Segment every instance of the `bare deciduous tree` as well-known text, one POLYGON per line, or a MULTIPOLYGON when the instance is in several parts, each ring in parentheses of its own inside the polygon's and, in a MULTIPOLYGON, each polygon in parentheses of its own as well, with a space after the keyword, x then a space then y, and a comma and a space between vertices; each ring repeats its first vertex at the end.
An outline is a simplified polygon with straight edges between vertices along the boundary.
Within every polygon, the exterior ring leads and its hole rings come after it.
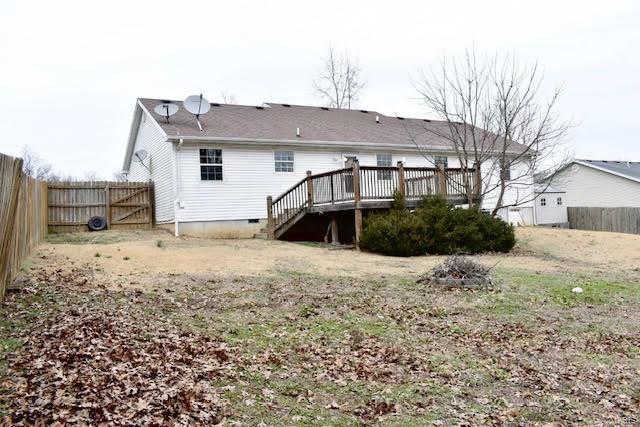
POLYGON ((25 145, 22 150, 21 156, 23 160, 23 171, 25 175, 41 180, 47 180, 53 173, 51 164, 47 163, 27 145, 25 145))
MULTIPOLYGON (((570 159, 565 143, 566 132, 573 126, 571 122, 562 120, 556 110, 561 90, 557 87, 545 100, 542 87, 543 75, 538 64, 521 65, 514 56, 478 58, 474 51, 467 51, 463 58, 443 59, 438 69, 431 69, 429 73, 420 72, 416 87, 423 102, 442 122, 439 126, 424 126, 424 131, 445 138, 450 142, 463 170, 480 166, 484 172, 480 200, 490 196, 495 205, 492 214, 497 214, 500 209, 524 204, 533 201, 532 176, 544 176, 546 185, 550 185, 556 174, 570 159), (509 189, 510 198, 505 198, 509 189)), ((471 205, 474 190, 468 186, 468 198, 471 205)))
POLYGON ((222 90, 224 91, 221 91, 221 97, 224 104, 237 104, 237 100, 235 94, 225 91, 227 90, 222 90))
POLYGON ((351 109, 358 100, 360 92, 366 85, 362 78, 362 71, 356 58, 352 57, 346 52, 343 54, 336 53, 334 49, 330 46, 328 55, 324 60, 324 64, 317 77, 313 82, 314 89, 321 98, 326 102, 328 107, 351 109))

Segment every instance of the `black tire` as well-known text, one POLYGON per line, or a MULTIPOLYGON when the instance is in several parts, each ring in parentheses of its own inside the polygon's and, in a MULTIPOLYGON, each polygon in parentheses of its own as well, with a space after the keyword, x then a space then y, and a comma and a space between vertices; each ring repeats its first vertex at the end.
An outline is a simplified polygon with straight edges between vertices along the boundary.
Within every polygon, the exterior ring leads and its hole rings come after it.
POLYGON ((98 216, 93 216, 88 222, 88 229, 91 231, 101 231, 106 229, 107 223, 106 225, 106 220, 104 217, 98 216))

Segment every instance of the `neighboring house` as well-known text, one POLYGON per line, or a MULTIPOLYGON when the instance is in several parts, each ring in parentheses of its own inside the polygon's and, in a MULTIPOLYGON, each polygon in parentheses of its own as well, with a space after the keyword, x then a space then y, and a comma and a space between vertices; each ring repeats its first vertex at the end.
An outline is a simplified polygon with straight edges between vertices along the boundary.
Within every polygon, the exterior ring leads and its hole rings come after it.
MULTIPOLYGON (((351 110, 272 103, 255 106, 232 105, 212 103, 210 112, 200 118, 204 130, 199 130, 195 118, 180 106, 179 111, 167 121, 153 110, 163 100, 139 99, 136 105, 123 167, 130 181, 153 180, 155 187, 156 222, 161 226, 173 228, 177 234, 223 237, 250 237, 264 227, 267 216, 266 199, 269 195, 276 197, 303 179, 309 170, 315 174, 345 168, 356 158, 362 166, 395 166, 399 160, 407 167, 432 167, 436 164, 452 168, 460 166, 449 141, 424 130, 428 128, 446 130, 444 122, 387 116, 373 111, 351 110), (134 153, 142 149, 151 154, 141 162, 135 160, 134 153)), ((533 194, 532 177, 505 195, 505 203, 525 193, 533 194)), ((518 208, 531 224, 533 220, 533 202, 518 208)), ((489 194, 483 201, 483 209, 494 209, 497 195, 489 194)), ((488 164, 483 164, 482 171, 494 169, 488 164)), ((507 220, 508 213, 505 208, 500 214, 507 220)), ((378 173, 378 179, 386 179, 387 175, 378 173)), ((488 182, 492 177, 482 175, 482 179, 488 182)))
POLYGON ((574 160, 558 173, 554 180, 554 187, 564 190, 566 194, 563 198, 563 204, 567 207, 640 207, 640 162, 593 160, 583 160, 574 160))
POLYGON ((566 191, 549 185, 537 184, 535 187, 535 201, 534 222, 536 225, 557 226, 567 226, 568 218, 567 220, 566 197, 566 191))

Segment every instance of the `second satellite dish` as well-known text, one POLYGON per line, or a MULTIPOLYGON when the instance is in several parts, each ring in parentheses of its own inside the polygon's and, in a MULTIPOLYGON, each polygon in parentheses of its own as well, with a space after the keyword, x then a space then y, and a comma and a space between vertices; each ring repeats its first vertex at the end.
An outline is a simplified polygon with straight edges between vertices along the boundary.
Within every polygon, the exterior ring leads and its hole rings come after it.
POLYGON ((183 105, 186 110, 191 113, 195 115, 198 126, 201 132, 203 129, 201 123, 199 120, 199 116, 207 113, 210 109, 210 105, 209 101, 201 95, 192 95, 188 97, 183 101, 183 105))
POLYGON ((164 102, 154 107, 154 111, 159 115, 166 117, 166 122, 169 123, 169 117, 175 114, 178 110, 178 105, 170 102, 164 102))

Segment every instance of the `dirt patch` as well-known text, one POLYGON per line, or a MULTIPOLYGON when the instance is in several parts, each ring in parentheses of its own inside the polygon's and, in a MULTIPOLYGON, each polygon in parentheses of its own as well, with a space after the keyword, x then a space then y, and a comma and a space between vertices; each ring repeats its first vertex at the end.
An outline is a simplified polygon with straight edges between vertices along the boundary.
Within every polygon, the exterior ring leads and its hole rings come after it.
MULTIPOLYGON (((275 241, 251 240, 219 240, 188 238, 175 238, 168 233, 157 232, 107 232, 102 239, 105 243, 63 243, 43 245, 40 250, 43 256, 58 256, 60 262, 93 267, 102 282, 115 286, 153 286, 155 274, 212 273, 231 276, 302 275, 379 278, 386 276, 415 276, 431 269, 446 258, 439 256, 396 258, 364 253, 353 250, 336 250, 326 246, 275 241)), ((487 265, 507 269, 518 269, 546 273, 559 271, 590 272, 606 271, 613 267, 617 271, 626 270, 630 274, 640 274, 640 236, 555 229, 521 228, 516 230, 519 242, 513 254, 485 255, 474 258, 487 265)))

